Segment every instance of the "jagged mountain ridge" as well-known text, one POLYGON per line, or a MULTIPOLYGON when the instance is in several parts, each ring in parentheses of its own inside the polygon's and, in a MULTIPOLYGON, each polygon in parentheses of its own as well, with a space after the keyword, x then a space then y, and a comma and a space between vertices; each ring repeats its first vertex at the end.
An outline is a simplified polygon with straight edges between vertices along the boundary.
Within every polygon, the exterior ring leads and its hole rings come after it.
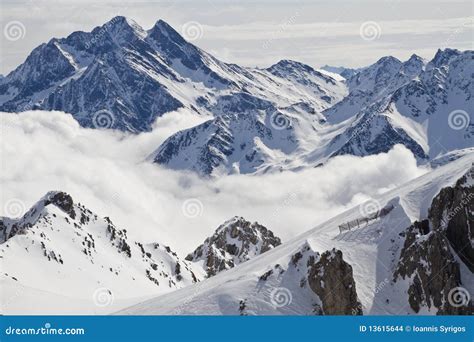
MULTIPOLYGON (((470 148, 474 143, 474 126, 470 118, 469 111, 474 105, 474 99, 472 92, 474 88, 472 82, 474 75, 474 51, 467 51, 463 52, 447 49, 443 51, 439 50, 431 61, 417 73, 411 73, 417 77, 405 78, 398 73, 395 79, 401 80, 402 86, 398 87, 372 105, 366 107, 351 119, 347 130, 333 139, 330 144, 329 150, 333 151, 331 155, 349 154, 354 155, 360 155, 375 154, 388 151, 394 144, 401 143, 411 150, 416 157, 422 161, 433 159, 443 154, 449 153, 459 149, 470 148)), ((417 60, 413 69, 419 71, 423 61, 417 60)), ((408 68, 404 64, 400 70, 408 68)), ((407 75, 404 70, 401 75, 407 75)))
MULTIPOLYGON (((471 227, 472 215, 470 211, 472 197, 466 199, 467 194, 472 193, 472 177, 474 157, 471 153, 409 182, 370 201, 341 214, 297 237, 251 260, 197 284, 161 297, 142 302, 118 313, 121 314, 174 314, 259 315, 370 314, 375 315, 432 314, 466 314, 472 311, 472 301, 459 299, 456 291, 472 292, 473 274, 456 251, 455 242, 461 238, 465 247, 471 236, 463 228, 471 227), (340 232, 338 227, 352 221, 364 222, 362 218, 365 206, 370 207, 374 204, 380 208, 391 208, 376 218, 347 231, 340 232), (440 238, 436 226, 440 216, 447 225, 453 220, 463 227, 456 236, 440 238), (413 227, 429 217, 434 225, 430 231, 412 232, 413 227), (413 270, 418 270, 423 280, 421 288, 413 276, 413 270), (444 271, 442 277, 453 281, 434 281, 435 272, 444 271), (452 211, 459 206, 461 200, 466 201, 460 210, 452 211), (324 290, 331 287, 334 291, 332 295, 324 290), (403 271, 405 265, 411 265, 403 271)), ((471 251, 463 249, 456 249, 469 256, 471 251)))
POLYGON ((213 235, 209 237, 191 253, 185 259, 188 261, 200 264, 206 272, 207 277, 211 277, 224 270, 230 269, 237 265, 247 261, 281 244, 280 238, 274 236, 273 232, 256 222, 252 223, 246 220, 242 217, 235 216, 218 227, 213 235))
POLYGON ((65 38, 55 38, 33 50, 24 63, 0 80, 0 110, 9 112, 33 109, 60 110, 70 113, 85 127, 110 128, 137 133, 150 130, 157 117, 177 109, 214 117, 210 121, 172 135, 150 155, 149 160, 173 169, 194 171, 204 176, 238 173, 262 173, 318 166, 331 157, 343 154, 366 155, 386 152, 396 144, 403 144, 423 163, 447 153, 473 146, 473 129, 469 114, 472 103, 473 51, 439 50, 430 62, 416 55, 403 62, 391 56, 382 57, 373 65, 355 70, 345 69, 316 70, 309 66, 295 61, 283 60, 267 68, 249 68, 223 62, 187 41, 168 24, 160 20, 149 30, 145 30, 131 19, 116 17, 89 32, 75 32, 65 38), (462 112, 467 127, 446 130, 448 115, 454 111, 462 112), (343 73, 345 77, 330 71, 343 73))
MULTIPOLYGON (((214 119, 195 127, 176 133, 169 138, 151 155, 150 160, 174 169, 192 170, 206 176, 230 173, 265 173, 270 171, 293 170, 316 166, 335 156, 346 154, 363 156, 387 152, 397 144, 402 144, 410 150, 421 164, 457 150, 469 148, 474 144, 474 130, 469 113, 474 104, 472 79, 474 75, 473 63, 474 51, 438 50, 432 61, 427 62, 415 54, 404 62, 392 57, 384 57, 369 67, 360 69, 343 82, 348 90, 348 95, 320 112, 314 112, 315 118, 308 117, 305 104, 295 104, 289 107, 276 107, 270 103, 262 104, 262 100, 249 95, 237 103, 248 103, 246 108, 234 106, 235 96, 231 99, 221 98, 221 102, 227 102, 226 111, 214 119)), ((284 73, 279 69, 290 64, 292 68, 302 68, 297 64, 283 61, 269 69, 281 76, 295 79, 292 73, 284 73)))
POLYGON ((247 68, 222 62, 185 40, 169 25, 160 19, 149 31, 145 30, 132 20, 124 17, 115 17, 100 27, 96 27, 90 32, 75 32, 65 38, 55 38, 33 50, 24 63, 0 81, 0 110, 9 112, 33 109, 60 110, 70 113, 85 127, 112 128, 136 133, 150 130, 155 119, 165 113, 184 108, 197 114, 213 114, 210 108, 220 96, 243 92, 273 101, 277 106, 288 106, 301 101, 314 111, 326 109, 329 103, 337 102, 344 93, 344 85, 328 76, 317 73, 311 68, 306 66, 299 70, 298 79, 293 82, 279 77, 267 70, 247 68), (102 114, 104 122, 98 120, 97 114, 102 114))
POLYGON ((0 256, 3 271, 0 282, 5 293, 0 304, 3 313, 21 313, 32 312, 29 306, 37 307, 39 313, 109 313, 144 298, 166 293, 193 284, 255 257, 281 243, 280 239, 269 230, 257 223, 251 223, 240 217, 235 217, 223 223, 205 243, 197 248, 194 257, 180 258, 170 247, 157 242, 145 243, 131 239, 125 229, 120 229, 107 217, 100 217, 80 203, 74 201, 69 194, 59 191, 50 191, 20 218, 0 217, 0 256), (214 262, 214 266, 201 262, 201 258, 207 257, 214 262), (49 298, 45 303, 40 302, 42 297, 49 298), (17 300, 20 294, 25 300, 17 300), (198 254, 199 249, 207 254, 198 254), (207 253, 211 247, 213 254, 207 253))
MULTIPOLYGON (((16 284, 71 298, 83 298, 90 308, 94 308, 93 294, 99 289, 107 289, 110 299, 135 298, 164 293, 189 285, 200 280, 201 271, 181 258, 167 246, 159 243, 143 243, 131 240, 127 235, 127 230, 118 228, 108 217, 101 218, 81 204, 74 202, 71 196, 63 192, 54 191, 48 193, 20 218, 14 219, 1 217, 0 222, 0 256, 2 261, 3 279, 13 280, 16 284)), ((26 308, 16 307, 14 303, 1 303, 5 310, 17 310, 25 312, 26 308)), ((54 303, 50 303, 43 310, 54 310, 54 303)))

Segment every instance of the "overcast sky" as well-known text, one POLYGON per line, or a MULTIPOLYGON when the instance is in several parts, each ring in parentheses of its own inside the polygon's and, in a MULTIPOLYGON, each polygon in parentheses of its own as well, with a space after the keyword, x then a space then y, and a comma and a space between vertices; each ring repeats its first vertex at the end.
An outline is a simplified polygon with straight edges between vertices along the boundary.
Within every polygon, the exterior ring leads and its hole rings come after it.
POLYGON ((78 29, 88 31, 118 15, 124 15, 137 21, 143 28, 148 29, 159 19, 163 19, 180 32, 193 39, 193 43, 225 61, 250 66, 268 66, 283 58, 298 60, 316 67, 326 64, 355 67, 370 64, 385 55, 392 55, 406 60, 413 52, 430 59, 438 48, 451 47, 461 49, 473 49, 474 33, 473 1, 388 0, 368 1, 280 1, 276 0, 242 1, 208 0, 178 1, 143 1, 125 2, 121 1, 55 0, 1 0, 1 34, 0 74, 6 74, 22 63, 34 47, 54 37, 63 37, 78 29), (13 31, 11 27, 19 29, 20 33, 13 31))

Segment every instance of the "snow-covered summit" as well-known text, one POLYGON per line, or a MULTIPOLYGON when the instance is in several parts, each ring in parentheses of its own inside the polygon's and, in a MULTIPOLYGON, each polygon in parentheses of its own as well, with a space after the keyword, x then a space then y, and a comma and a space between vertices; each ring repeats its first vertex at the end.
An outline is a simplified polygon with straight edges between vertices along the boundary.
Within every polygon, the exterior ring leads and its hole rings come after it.
POLYGON ((218 227, 213 235, 209 237, 193 252, 186 257, 186 260, 202 265, 208 277, 211 277, 224 270, 232 268, 237 265, 247 261, 281 244, 281 240, 265 227, 256 222, 252 223, 246 220, 242 217, 235 216, 218 227))
MULTIPOLYGON (((33 293, 41 293, 52 300, 37 307, 38 313, 97 313, 110 311, 132 301, 152 295, 169 292, 199 281, 199 269, 196 273, 191 264, 181 259, 169 247, 159 243, 144 243, 130 239, 126 229, 120 229, 107 217, 100 217, 80 203, 74 201, 69 194, 57 190, 46 194, 24 215, 19 219, 0 218, 0 254, 3 272, 1 280, 3 290, 15 297, 15 293, 25 292, 25 300, 33 293), (111 302, 106 305, 101 305, 99 295, 111 302), (65 302, 63 298, 71 298, 65 302)), ((17 299, 11 302, 8 296, 3 296, 2 303, 4 313, 20 313, 29 312, 31 303, 38 303, 39 299, 24 301, 17 299)))
POLYGON ((71 113, 83 127, 110 128, 133 132, 148 131, 157 117, 182 107, 197 114, 213 114, 210 108, 219 96, 240 92, 245 92, 274 101, 280 105, 288 106, 304 100, 312 108, 327 108, 326 103, 337 101, 340 95, 333 91, 343 86, 329 77, 307 70, 301 71, 298 80, 283 80, 266 70, 246 68, 233 64, 224 63, 186 40, 166 22, 159 20, 150 30, 145 30, 133 20, 119 16, 88 32, 75 32, 65 38, 55 38, 33 50, 24 63, 4 78, 0 85, 0 110, 14 112, 34 109, 59 110, 71 113), (314 74, 308 82, 304 81, 306 71, 314 74), (317 85, 323 78, 328 87, 317 85))

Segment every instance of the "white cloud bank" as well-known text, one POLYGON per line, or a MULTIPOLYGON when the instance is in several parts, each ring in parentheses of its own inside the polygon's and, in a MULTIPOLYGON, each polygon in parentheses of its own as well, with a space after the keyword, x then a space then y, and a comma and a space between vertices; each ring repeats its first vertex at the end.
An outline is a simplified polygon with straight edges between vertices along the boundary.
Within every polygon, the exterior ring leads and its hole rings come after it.
POLYGON ((136 135, 81 128, 71 116, 60 112, 36 112, 17 114, 1 113, 1 154, 2 170, 0 176, 2 192, 0 214, 5 215, 6 203, 12 199, 20 199, 27 209, 49 190, 62 190, 71 194, 74 199, 102 216, 109 216, 118 227, 127 229, 130 236, 147 242, 154 241, 166 243, 182 255, 191 251, 224 221, 235 215, 240 215, 250 220, 257 220, 286 240, 311 228, 316 224, 376 194, 399 185, 427 171, 417 166, 414 157, 406 148, 397 145, 390 153, 366 157, 343 156, 332 159, 325 166, 296 173, 290 172, 258 176, 232 175, 213 180, 203 180, 192 174, 167 170, 143 161, 172 132, 197 124, 205 119, 181 112, 170 113, 159 119, 153 132, 136 135), (195 207, 190 206, 183 214, 183 203, 198 203, 195 207), (197 198, 196 202, 184 201, 197 198), (197 217, 190 217, 197 212, 197 217))

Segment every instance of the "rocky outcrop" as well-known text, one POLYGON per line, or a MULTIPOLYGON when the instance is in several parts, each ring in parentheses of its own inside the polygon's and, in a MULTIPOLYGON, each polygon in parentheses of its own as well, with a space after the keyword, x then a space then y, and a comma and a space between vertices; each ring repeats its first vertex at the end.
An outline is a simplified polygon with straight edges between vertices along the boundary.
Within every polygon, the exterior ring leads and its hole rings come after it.
POLYGON ((463 287, 460 260, 470 269, 472 278, 474 254, 472 245, 473 223, 472 213, 474 209, 472 201, 474 197, 472 185, 473 168, 465 176, 458 180, 454 186, 443 188, 433 200, 429 212, 428 219, 415 223, 400 234, 404 242, 393 276, 394 283, 408 281, 408 303, 414 312, 418 313, 423 310, 434 311, 438 314, 460 315, 465 314, 474 314, 474 305, 467 290, 463 287))
POLYGON ((322 303, 322 313, 325 315, 362 315, 362 308, 357 296, 356 285, 353 277, 353 273, 351 265, 344 261, 342 251, 334 249, 333 250, 324 252, 321 256, 319 260, 312 265, 309 271, 308 278, 309 285, 313 292, 318 295, 322 303))
POLYGON ((182 259, 167 246, 159 243, 141 243, 130 238, 126 230, 118 227, 107 217, 102 218, 72 198, 69 194, 59 191, 50 191, 20 218, 0 218, 0 259, 13 261, 19 258, 23 261, 19 267, 13 262, 5 263, 5 273, 11 274, 28 286, 35 287, 35 278, 54 280, 54 286, 59 293, 71 290, 64 279, 71 279, 85 289, 107 282, 111 288, 132 288, 150 293, 168 292, 197 282, 201 279, 193 271, 193 266, 182 259))
POLYGON ((470 270, 474 273, 474 247, 471 242, 474 238, 474 186, 472 182, 474 175, 474 167, 467 174, 457 181, 453 187, 449 187, 443 188, 435 198, 429 211, 429 215, 434 229, 438 229, 443 230, 453 249, 470 270))
POLYGON ((451 290, 462 286, 460 270, 459 264, 451 251, 449 241, 441 230, 436 230, 430 231, 429 223, 428 219, 421 222, 416 222, 403 233, 405 241, 397 267, 394 273, 394 281, 401 279, 409 279, 410 284, 408 288, 408 303, 415 313, 419 313, 422 307, 427 307, 429 310, 436 309, 438 314, 466 314, 473 310, 467 306, 469 305, 457 307, 457 303, 452 304, 452 294, 451 290))
MULTIPOLYGON (((304 301, 311 309, 305 314, 324 315, 363 315, 362 305, 359 301, 353 276, 352 266, 343 259, 341 250, 333 249, 322 254, 314 250, 310 242, 306 241, 300 248, 288 257, 287 261, 276 263, 259 276, 257 288, 262 288, 269 285, 272 289, 270 299, 276 307, 280 307, 283 301, 284 306, 290 306, 294 298, 304 296, 304 301), (283 299, 274 294, 281 292, 283 299)), ((287 310, 281 312, 287 315, 287 310)))
POLYGON ((62 210, 66 213, 73 219, 75 218, 74 203, 72 197, 68 194, 64 192, 51 192, 48 197, 45 201, 45 206, 50 205, 48 204, 53 204, 62 210))
POLYGON ((204 261, 204 266, 207 276, 210 277, 224 270, 232 268, 237 265, 263 253, 281 244, 281 240, 273 234, 273 232, 256 222, 252 223, 241 217, 237 216, 219 226, 213 235, 205 240, 204 243, 186 257, 186 260, 196 262, 204 261))

